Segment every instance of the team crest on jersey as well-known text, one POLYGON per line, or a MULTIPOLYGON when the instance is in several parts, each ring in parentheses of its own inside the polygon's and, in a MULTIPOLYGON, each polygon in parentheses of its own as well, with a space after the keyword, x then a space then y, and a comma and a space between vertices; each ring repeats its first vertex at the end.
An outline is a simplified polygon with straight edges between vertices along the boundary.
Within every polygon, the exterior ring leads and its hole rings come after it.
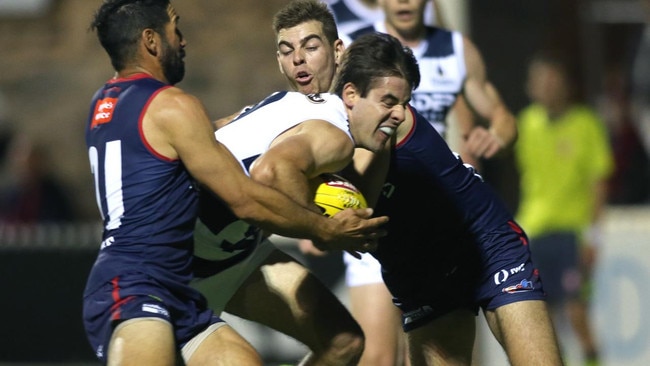
POLYGON ((314 93, 310 94, 307 94, 306 96, 309 101, 316 104, 320 104, 325 102, 325 99, 322 98, 319 93, 314 93))

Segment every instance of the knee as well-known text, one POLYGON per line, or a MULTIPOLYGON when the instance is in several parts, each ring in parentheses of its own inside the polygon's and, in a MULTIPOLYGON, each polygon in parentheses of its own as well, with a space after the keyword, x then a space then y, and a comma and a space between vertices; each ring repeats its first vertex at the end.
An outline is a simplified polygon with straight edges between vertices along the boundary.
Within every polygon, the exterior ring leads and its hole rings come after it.
POLYGON ((336 358, 340 360, 345 360, 348 365, 357 365, 363 353, 365 345, 365 338, 362 332, 358 332, 347 332, 339 334, 333 338, 331 346, 332 351, 336 354, 336 358))

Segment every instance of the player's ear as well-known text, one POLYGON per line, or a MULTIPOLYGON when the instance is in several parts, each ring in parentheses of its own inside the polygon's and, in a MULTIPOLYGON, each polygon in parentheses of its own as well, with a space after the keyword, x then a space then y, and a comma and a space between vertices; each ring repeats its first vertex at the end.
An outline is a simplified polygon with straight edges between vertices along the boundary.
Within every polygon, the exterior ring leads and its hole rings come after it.
POLYGON ((142 35, 142 41, 144 46, 150 54, 154 56, 158 54, 158 47, 159 39, 160 35, 150 28, 148 28, 143 30, 142 35))
POLYGON ((342 93, 342 99, 346 105, 346 106, 351 107, 355 104, 360 95, 359 95, 357 87, 352 82, 348 82, 344 85, 342 93))
POLYGON ((338 67, 341 57, 342 56, 345 49, 344 43, 341 39, 337 39, 334 43, 334 49, 335 63, 337 67, 338 67))
POLYGON ((285 73, 282 66, 280 59, 280 52, 278 51, 276 51, 276 58, 278 65, 280 73, 284 75, 285 73))

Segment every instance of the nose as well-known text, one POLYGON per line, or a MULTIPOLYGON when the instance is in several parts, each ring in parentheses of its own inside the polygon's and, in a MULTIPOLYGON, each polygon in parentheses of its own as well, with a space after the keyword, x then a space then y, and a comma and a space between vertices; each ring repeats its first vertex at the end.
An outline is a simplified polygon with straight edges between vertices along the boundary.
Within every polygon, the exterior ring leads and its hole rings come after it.
POLYGON ((403 105, 396 105, 393 109, 391 114, 391 118, 395 120, 396 122, 401 123, 405 120, 406 114, 406 107, 403 105))
POLYGON ((298 49, 293 52, 293 62, 295 65, 299 65, 303 63, 305 59, 303 50, 302 49, 298 49))

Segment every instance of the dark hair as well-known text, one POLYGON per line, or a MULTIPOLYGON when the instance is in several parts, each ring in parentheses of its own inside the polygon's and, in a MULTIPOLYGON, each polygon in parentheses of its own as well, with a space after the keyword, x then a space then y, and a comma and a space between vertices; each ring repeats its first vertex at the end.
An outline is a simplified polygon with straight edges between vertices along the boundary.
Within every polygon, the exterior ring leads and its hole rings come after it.
POLYGON ((277 35, 280 30, 294 27, 305 22, 312 21, 316 21, 321 22, 323 33, 331 45, 339 38, 336 24, 334 16, 325 3, 318 0, 293 0, 275 14, 273 21, 273 29, 277 35))
POLYGON ((582 80, 579 61, 573 52, 568 51, 563 48, 548 47, 539 50, 532 54, 529 60, 529 64, 538 63, 548 65, 552 67, 560 73, 564 79, 567 87, 569 88, 571 101, 580 102, 584 101, 584 92, 582 88, 582 80))
POLYGON ((410 85, 412 90, 416 89, 420 82, 420 75, 418 63, 410 48, 403 46, 397 38, 385 33, 368 33, 357 38, 344 52, 338 72, 332 85, 332 91, 341 97, 345 83, 352 82, 360 91, 362 96, 366 97, 375 78, 390 76, 396 76, 404 78, 410 85))
POLYGON ((96 30, 99 41, 110 57, 111 63, 116 71, 122 70, 126 65, 137 53, 137 44, 143 29, 151 29, 160 34, 164 34, 164 27, 171 20, 167 11, 171 0, 104 0, 94 15, 94 18, 90 26, 90 30, 96 30))

